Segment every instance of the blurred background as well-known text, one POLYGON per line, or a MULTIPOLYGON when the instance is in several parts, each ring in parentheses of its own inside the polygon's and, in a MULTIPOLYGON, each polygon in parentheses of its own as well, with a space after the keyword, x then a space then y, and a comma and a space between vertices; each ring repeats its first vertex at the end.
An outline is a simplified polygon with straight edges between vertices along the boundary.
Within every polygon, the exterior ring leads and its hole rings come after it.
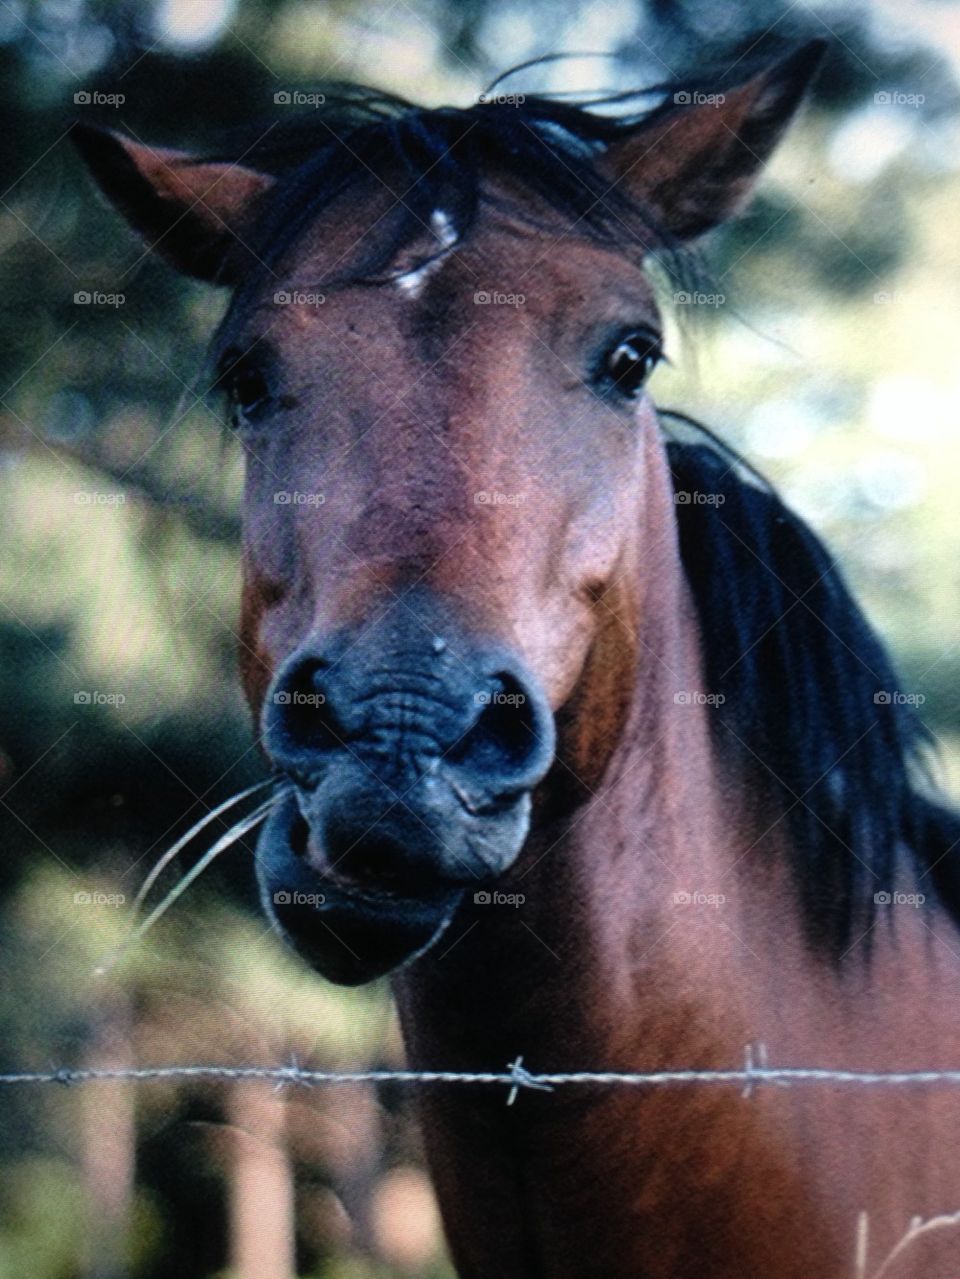
MULTIPOLYGON (((0 1070, 129 1063, 289 1063, 320 1069, 401 1065, 399 1037, 385 986, 342 992, 309 973, 268 934, 255 902, 249 842, 240 841, 114 971, 97 977, 97 963, 125 934, 136 889, 159 854, 216 804, 263 774, 235 675, 240 451, 191 390, 224 298, 148 260, 83 175, 64 132, 75 118, 111 124, 152 142, 188 146, 209 142, 218 129, 291 110, 274 97, 333 78, 365 82, 429 103, 469 103, 504 68, 549 52, 608 53, 522 75, 510 88, 592 91, 650 84, 777 42, 827 35, 832 47, 811 102, 772 165, 748 214, 704 245, 714 280, 712 301, 665 298, 672 364, 655 375, 654 398, 702 417, 774 479, 835 550, 940 741, 944 784, 960 793, 960 520, 956 519, 960 464, 960 235, 960 4, 939 0, 854 5, 647 0, 0 0, 0 537, 0 1070)), ((266 1084, 159 1083, 5 1090, 0 1138, 0 1279, 209 1279, 441 1279, 449 1270, 408 1104, 391 1089, 274 1090, 266 1084)), ((207 846, 201 835, 178 865, 182 871, 207 846)))

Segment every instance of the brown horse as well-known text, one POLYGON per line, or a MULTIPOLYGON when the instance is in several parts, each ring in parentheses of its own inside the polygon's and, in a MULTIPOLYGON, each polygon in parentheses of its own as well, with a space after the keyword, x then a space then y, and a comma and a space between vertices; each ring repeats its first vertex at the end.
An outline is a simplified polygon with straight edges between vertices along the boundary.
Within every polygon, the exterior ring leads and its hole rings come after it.
MULTIPOLYGON (((287 782, 258 839, 258 873, 267 912, 320 973, 349 984, 392 972, 412 1065, 454 1071, 500 1070, 520 1054, 531 1071, 741 1067, 746 1044, 764 1044, 778 1063, 887 1071, 960 1066, 954 819, 929 799, 915 776, 923 736, 879 646, 816 538, 745 466, 705 435, 664 429, 644 386, 660 355, 660 314, 642 265, 652 254, 675 267, 688 243, 735 212, 801 98, 821 50, 810 46, 711 95, 709 81, 643 115, 610 115, 540 97, 429 111, 357 89, 230 155, 190 157, 85 128, 76 139, 99 182, 149 244, 183 271, 234 290, 214 354, 246 458, 242 673, 271 764, 287 782)), ((816 1087, 569 1087, 522 1094, 509 1108, 498 1089, 440 1086, 424 1094, 428 1153, 456 1265, 464 1279, 957 1279, 960 1230, 943 1220, 901 1242, 912 1222, 960 1210, 960 1118, 946 1089, 816 1087)))

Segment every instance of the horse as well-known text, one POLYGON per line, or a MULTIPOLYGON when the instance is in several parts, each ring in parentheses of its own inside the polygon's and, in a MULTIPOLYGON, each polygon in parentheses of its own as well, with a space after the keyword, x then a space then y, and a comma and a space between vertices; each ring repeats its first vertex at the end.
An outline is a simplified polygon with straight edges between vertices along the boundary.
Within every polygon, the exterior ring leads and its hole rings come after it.
MULTIPOLYGON (((268 763, 283 784, 257 814, 256 872, 265 911, 281 934, 323 976, 350 986, 390 974, 412 1069, 496 1073, 520 1056, 527 1072, 734 1071, 752 1059, 849 1071, 946 1071, 958 1064, 956 818, 925 778, 928 737, 882 646, 818 537, 745 462, 704 428, 654 407, 646 382, 662 355, 662 318, 647 268, 654 261, 689 279, 699 237, 738 213, 803 97, 823 51, 816 42, 718 80, 709 74, 643 109, 501 93, 468 107, 422 108, 370 89, 341 87, 311 112, 205 154, 153 148, 116 132, 78 125, 73 136, 95 180, 149 247, 182 272, 231 291, 209 366, 245 455, 240 673, 268 763)), ((455 1267, 462 1279, 955 1279, 960 1267, 960 1118, 946 1088, 848 1087, 828 1078, 814 1086, 600 1086, 587 1080, 548 1091, 437 1084, 419 1094, 425 1146, 455 1267)))

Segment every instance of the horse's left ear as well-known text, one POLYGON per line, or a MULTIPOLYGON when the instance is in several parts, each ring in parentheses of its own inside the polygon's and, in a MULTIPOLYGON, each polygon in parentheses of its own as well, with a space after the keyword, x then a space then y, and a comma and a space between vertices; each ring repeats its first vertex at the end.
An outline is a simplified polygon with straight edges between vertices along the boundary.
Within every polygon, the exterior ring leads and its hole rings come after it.
POLYGON ((272 185, 273 179, 241 165, 200 161, 184 152, 147 146, 110 130, 75 123, 70 136, 98 184, 148 246, 184 273, 218 284, 235 285, 253 254, 245 244, 260 196, 272 185))
POLYGON ((609 146, 602 165, 621 191, 650 210, 673 241, 688 241, 731 217, 746 201, 758 174, 796 110, 827 46, 824 41, 816 39, 732 90, 714 94, 679 92, 650 118, 609 146))

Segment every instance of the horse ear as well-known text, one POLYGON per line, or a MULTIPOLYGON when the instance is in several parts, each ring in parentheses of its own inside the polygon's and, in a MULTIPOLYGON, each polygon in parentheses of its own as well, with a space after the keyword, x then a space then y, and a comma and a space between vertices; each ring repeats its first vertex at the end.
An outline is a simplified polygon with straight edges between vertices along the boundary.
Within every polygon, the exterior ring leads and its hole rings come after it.
POLYGON ((672 239, 679 241, 692 239, 732 216, 747 200, 760 170, 794 114, 827 46, 824 41, 816 39, 734 89, 719 94, 674 93, 673 102, 658 110, 653 117, 609 146, 603 164, 623 192, 649 209, 672 239))
POLYGON ((242 273, 244 254, 254 257, 243 241, 251 226, 257 201, 272 184, 273 178, 236 164, 199 161, 187 153, 143 145, 110 130, 75 123, 70 136, 98 184, 148 246, 186 274, 217 284, 235 284, 242 273))

